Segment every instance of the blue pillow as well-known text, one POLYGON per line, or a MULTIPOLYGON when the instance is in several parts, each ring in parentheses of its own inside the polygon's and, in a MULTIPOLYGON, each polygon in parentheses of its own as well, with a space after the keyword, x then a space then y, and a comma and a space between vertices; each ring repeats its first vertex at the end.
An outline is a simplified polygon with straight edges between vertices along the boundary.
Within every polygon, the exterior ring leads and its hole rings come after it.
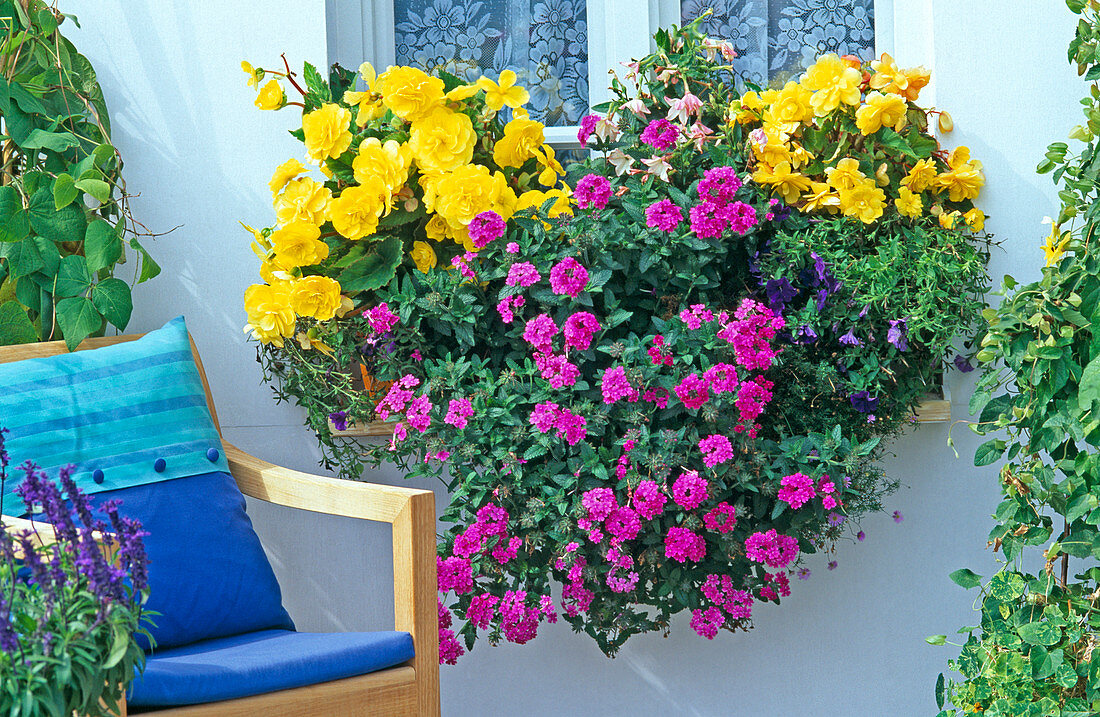
MULTIPOLYGON (((150 535, 145 539, 149 556, 150 609, 161 613, 151 631, 158 647, 169 647, 263 629, 294 629, 282 604, 279 587, 245 510, 245 501, 229 473, 220 437, 209 411, 199 372, 194 363, 186 327, 181 316, 138 340, 96 349, 0 365, 0 424, 9 429, 6 446, 14 466, 30 459, 55 476, 59 467, 75 463, 74 481, 95 502, 116 497, 124 502, 119 512, 140 520, 150 535)), ((15 471, 5 485, 4 511, 22 512, 22 500, 10 494, 21 481, 21 472, 15 471)))

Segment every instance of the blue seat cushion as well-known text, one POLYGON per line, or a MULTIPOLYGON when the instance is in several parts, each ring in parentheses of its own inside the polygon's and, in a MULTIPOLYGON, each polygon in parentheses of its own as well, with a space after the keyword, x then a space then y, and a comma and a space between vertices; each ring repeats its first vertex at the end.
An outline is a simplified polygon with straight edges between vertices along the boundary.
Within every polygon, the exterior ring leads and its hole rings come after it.
MULTIPOLYGON (((282 605, 280 587, 245 510, 245 501, 231 475, 217 471, 155 483, 145 483, 89 496, 93 503, 113 499, 122 500, 120 513, 140 520, 149 535, 144 539, 149 559, 149 579, 150 593, 146 608, 161 614, 151 617, 156 625, 149 628, 158 648, 168 648, 215 638, 268 629, 293 629, 293 623, 282 605)), ((146 651, 150 647, 142 635, 138 641, 146 651)))
POLYGON ((301 633, 284 630, 267 630, 258 632, 216 639, 166 650, 154 650, 148 657, 144 672, 136 677, 128 697, 128 705, 137 708, 197 704, 239 698, 361 675, 401 664, 414 656, 412 637, 405 632, 335 633, 301 633))

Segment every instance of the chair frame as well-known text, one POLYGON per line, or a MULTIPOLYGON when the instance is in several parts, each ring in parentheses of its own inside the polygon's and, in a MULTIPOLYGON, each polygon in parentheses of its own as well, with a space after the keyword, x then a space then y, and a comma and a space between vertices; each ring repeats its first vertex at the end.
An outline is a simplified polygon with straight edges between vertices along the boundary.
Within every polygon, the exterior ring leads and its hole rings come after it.
MULTIPOLYGON (((265 717, 291 717, 305 714, 349 717, 390 715, 432 717, 440 715, 438 650, 435 501, 432 491, 341 480, 295 471, 265 462, 223 441, 230 471, 244 495, 268 502, 309 511, 392 524, 395 630, 411 633, 416 657, 398 666, 360 676, 232 700, 172 708, 149 713, 161 717, 244 717, 261 714, 265 717)), ((0 363, 67 353, 64 341, 56 341, 0 347, 0 363)), ((85 350, 137 340, 141 334, 85 339, 76 350, 85 350)), ((215 426, 222 433, 200 355, 192 339, 192 350, 215 426)), ((49 526, 20 519, 3 518, 6 525, 33 527, 47 543, 52 532, 49 526)), ((127 711, 123 703, 119 717, 126 717, 127 711)))

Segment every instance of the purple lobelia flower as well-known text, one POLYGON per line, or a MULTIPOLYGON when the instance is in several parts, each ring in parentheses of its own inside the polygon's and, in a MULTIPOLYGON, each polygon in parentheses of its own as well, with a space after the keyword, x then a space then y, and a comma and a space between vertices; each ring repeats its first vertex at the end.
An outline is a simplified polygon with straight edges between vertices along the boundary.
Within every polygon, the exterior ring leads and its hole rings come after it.
POLYGON ((871 397, 867 390, 862 390, 851 395, 850 398, 851 405, 858 411, 865 413, 871 413, 877 410, 880 399, 877 397, 871 397))
POLYGON ((893 345, 900 351, 906 351, 908 348, 906 319, 891 320, 889 322, 890 326, 887 335, 887 341, 893 345))
POLYGON ((347 416, 346 412, 341 410, 329 414, 329 418, 336 430, 341 431, 345 431, 348 429, 347 416))
POLYGON ((843 335, 839 337, 838 341, 843 345, 850 346, 854 346, 858 347, 863 345, 863 343, 859 338, 854 335, 854 329, 849 329, 849 331, 843 335))
POLYGON ((974 370, 974 368, 968 359, 959 353, 955 358, 953 362, 956 368, 962 373, 968 373, 974 370))
POLYGON ((792 285, 788 279, 782 277, 777 279, 769 279, 765 285, 765 292, 767 296, 769 306, 772 310, 780 313, 786 308, 786 304, 792 300, 797 296, 798 292, 792 285))

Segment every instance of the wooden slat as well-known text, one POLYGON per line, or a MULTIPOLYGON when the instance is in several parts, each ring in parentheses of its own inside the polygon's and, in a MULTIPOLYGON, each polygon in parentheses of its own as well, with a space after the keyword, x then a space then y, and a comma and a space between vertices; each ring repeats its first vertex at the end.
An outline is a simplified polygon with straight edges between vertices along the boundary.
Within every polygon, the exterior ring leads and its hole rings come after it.
POLYGON ((435 588, 437 584, 436 563, 435 505, 433 493, 427 492, 411 497, 393 524, 394 605, 396 630, 409 632, 413 636, 415 653, 412 663, 418 676, 417 714, 423 717, 437 717, 440 713, 438 659, 438 614, 435 588))
POLYGON ((162 717, 382 717, 395 716, 406 717, 416 714, 416 673, 412 667, 403 666, 361 676, 229 701, 167 709, 150 713, 162 717))
MULTIPOLYGON (((388 523, 394 523, 413 498, 424 495, 435 501, 431 491, 351 481, 314 475, 277 466, 250 455, 229 443, 224 444, 231 472, 244 494, 270 502, 311 511, 388 523)), ((434 501, 432 519, 434 524, 434 501)))
POLYGON ((943 399, 932 399, 923 401, 916 409, 917 422, 922 423, 933 423, 950 422, 951 418, 951 401, 943 399))

